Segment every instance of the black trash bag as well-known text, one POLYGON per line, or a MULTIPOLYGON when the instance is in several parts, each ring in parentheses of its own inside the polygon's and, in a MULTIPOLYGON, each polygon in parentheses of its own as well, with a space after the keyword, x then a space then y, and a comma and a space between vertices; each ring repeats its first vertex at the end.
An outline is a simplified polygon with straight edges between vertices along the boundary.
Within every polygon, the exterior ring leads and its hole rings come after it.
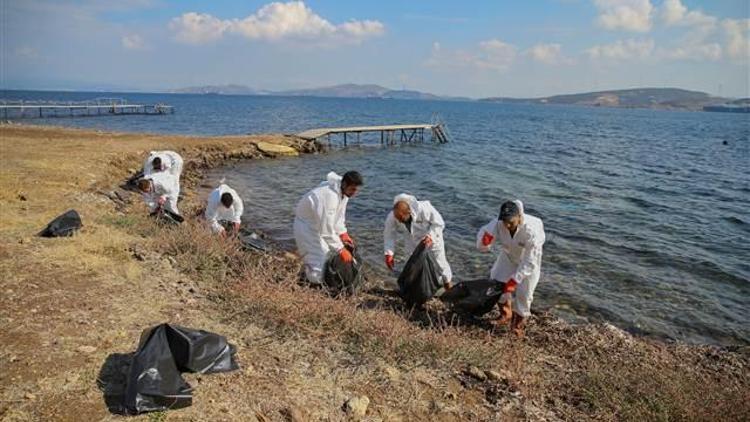
POLYGON ((263 237, 254 232, 247 233, 241 231, 240 237, 240 242, 244 250, 254 250, 262 252, 270 252, 271 248, 263 237))
POLYGON ((442 272, 436 261, 434 255, 430 249, 425 247, 424 243, 420 242, 406 263, 398 278, 398 283, 400 295, 408 306, 421 306, 433 297, 438 290, 443 286, 440 277, 442 272))
POLYGON ((82 222, 80 216, 76 210, 71 209, 53 220, 39 233, 39 236, 46 237, 66 237, 71 236, 82 227, 82 222))
POLYGON ((169 224, 178 225, 184 221, 184 217, 180 215, 163 208, 159 208, 158 210, 151 213, 150 216, 156 218, 157 221, 169 224))
POLYGON ((344 263, 338 253, 333 254, 327 261, 324 269, 323 280, 329 291, 332 295, 347 294, 352 294, 356 293, 364 282, 363 265, 363 261, 359 255, 356 248, 345 246, 351 253, 353 257, 353 262, 349 263, 344 263))
POLYGON ((148 412, 182 408, 192 405, 192 388, 181 376, 182 372, 214 373, 231 371, 239 368, 234 357, 236 350, 223 336, 201 330, 195 330, 169 324, 161 324, 145 330, 141 336, 138 348, 132 357, 121 402, 112 404, 111 400, 107 400, 111 411, 116 413, 133 415, 148 412))
POLYGON ((461 312, 468 313, 475 316, 481 316, 491 311, 498 302, 502 294, 502 285, 496 281, 485 279, 478 279, 474 280, 469 280, 458 283, 441 295, 440 299, 446 303, 450 304, 454 310, 461 312))

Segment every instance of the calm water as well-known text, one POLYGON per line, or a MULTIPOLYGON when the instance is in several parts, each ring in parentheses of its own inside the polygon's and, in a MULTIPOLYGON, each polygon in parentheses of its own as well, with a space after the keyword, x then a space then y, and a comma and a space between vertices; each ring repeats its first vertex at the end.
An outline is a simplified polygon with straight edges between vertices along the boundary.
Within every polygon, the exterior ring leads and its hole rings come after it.
MULTIPOLYGON (((126 131, 198 134, 227 134, 295 131, 308 128, 339 125, 426 122, 437 112, 448 124, 453 140, 452 144, 387 147, 354 147, 325 154, 294 159, 242 163, 214 171, 209 177, 210 182, 225 176, 246 200, 246 221, 289 243, 294 205, 300 196, 323 179, 328 171, 361 170, 367 182, 362 193, 349 203, 348 226, 376 270, 382 267, 382 224, 395 193, 410 192, 433 203, 446 220, 447 254, 458 280, 486 276, 495 257, 474 251, 474 234, 479 227, 497 215, 499 205, 508 198, 521 198, 529 213, 543 218, 548 238, 544 251, 543 274, 536 294, 535 307, 550 307, 563 316, 607 320, 632 330, 694 342, 749 344, 750 336, 750 116, 729 114, 441 102, 344 99, 196 96, 122 94, 133 102, 164 102, 177 106, 176 114, 168 116, 131 116, 36 120, 32 122, 126 131)), ((48 93, 4 92, 4 98, 89 99, 97 95, 86 93, 48 93)))

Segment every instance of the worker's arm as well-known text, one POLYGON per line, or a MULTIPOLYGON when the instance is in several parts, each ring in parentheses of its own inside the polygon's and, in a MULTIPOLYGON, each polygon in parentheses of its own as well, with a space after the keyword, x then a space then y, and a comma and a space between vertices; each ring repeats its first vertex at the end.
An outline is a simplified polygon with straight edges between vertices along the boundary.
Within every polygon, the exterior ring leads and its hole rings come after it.
POLYGON ((312 203, 314 217, 317 221, 318 232, 324 242, 332 249, 336 251, 340 250, 344 247, 343 243, 336 232, 336 205, 332 198, 323 196, 318 197, 311 195, 310 199, 312 203))
POLYGON ((538 235, 532 234, 527 237, 524 243, 525 243, 519 264, 516 271, 512 277, 517 283, 521 284, 538 269, 541 262, 542 249, 543 239, 540 239, 538 235))
POLYGON ((345 222, 346 216, 346 203, 341 207, 343 208, 340 215, 336 216, 335 229, 336 235, 339 236, 344 233, 347 233, 347 230, 345 222))
POLYGON ((392 211, 388 213, 384 225, 383 237, 384 239, 384 255, 389 255, 393 256, 395 253, 395 248, 397 228, 397 221, 392 211))
POLYGON ((216 196, 213 192, 209 197, 205 213, 205 218, 214 233, 219 233, 225 230, 223 228, 218 222, 218 208, 219 202, 216 197, 216 196))
POLYGON ((445 223, 440 213, 428 202, 421 205, 421 209, 424 214, 424 218, 429 222, 429 227, 428 234, 433 240, 442 236, 443 231, 445 227, 445 223))
POLYGON ((143 195, 143 197, 144 201, 148 207, 150 212, 152 213, 156 211, 159 207, 158 201, 158 196, 153 193, 149 192, 141 194, 143 195))
POLYGON ((235 194, 233 200, 233 207, 234 213, 232 222, 240 224, 244 210, 244 205, 242 200, 239 196, 235 194))
POLYGON ((478 230, 476 237, 476 245, 479 251, 484 252, 488 252, 496 239, 497 233, 497 228, 498 220, 494 219, 478 230))

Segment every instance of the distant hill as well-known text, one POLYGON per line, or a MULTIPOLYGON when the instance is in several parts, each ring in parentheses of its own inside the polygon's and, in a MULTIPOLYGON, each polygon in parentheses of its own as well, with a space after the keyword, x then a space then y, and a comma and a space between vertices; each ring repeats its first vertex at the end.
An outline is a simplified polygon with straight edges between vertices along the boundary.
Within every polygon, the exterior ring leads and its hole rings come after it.
POLYGON ((185 94, 208 94, 231 95, 260 95, 293 96, 328 97, 341 98, 367 98, 419 100, 469 100, 468 98, 458 97, 444 97, 412 90, 394 90, 373 84, 342 84, 332 86, 308 89, 277 91, 262 91, 239 85, 204 86, 183 88, 170 91, 174 93, 185 94))
POLYGON ((603 91, 536 98, 514 98, 494 97, 481 99, 480 101, 509 103, 560 104, 574 105, 629 108, 676 109, 701 110, 706 106, 727 102, 727 98, 714 97, 704 92, 686 90, 675 88, 640 88, 634 89, 603 91))

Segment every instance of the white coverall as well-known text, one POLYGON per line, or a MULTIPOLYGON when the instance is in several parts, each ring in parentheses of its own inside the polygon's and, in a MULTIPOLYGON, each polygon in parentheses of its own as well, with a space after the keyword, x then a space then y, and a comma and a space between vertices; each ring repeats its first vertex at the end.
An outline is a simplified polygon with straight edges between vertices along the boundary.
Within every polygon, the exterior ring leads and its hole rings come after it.
POLYGON ((151 151, 144 162, 143 169, 144 176, 148 176, 155 173, 152 162, 157 156, 161 159, 163 171, 166 171, 175 176, 179 184, 180 177, 183 167, 183 159, 177 152, 165 150, 166 151, 151 151))
POLYGON ((293 227, 295 240, 298 252, 303 260, 308 281, 318 284, 322 283, 323 269, 327 258, 330 252, 336 252, 345 247, 339 236, 347 231, 345 224, 345 216, 348 197, 343 194, 341 188, 342 177, 331 171, 327 176, 327 180, 303 196, 296 206, 294 223, 293 227))
POLYGON ((152 213, 157 210, 159 206, 158 202, 159 198, 164 197, 166 201, 163 208, 173 213, 179 214, 177 203, 179 192, 179 182, 173 175, 168 172, 156 172, 144 178, 152 181, 152 192, 143 193, 144 200, 152 213))
POLYGON ((437 210, 433 207, 429 201, 418 201, 413 195, 401 194, 394 198, 394 206, 397 202, 404 201, 409 205, 412 220, 411 225, 411 232, 407 231, 406 225, 395 218, 393 211, 389 212, 385 221, 384 236, 384 255, 394 255, 396 237, 397 233, 403 233, 407 250, 413 251, 425 236, 430 235, 433 242, 431 249, 442 272, 443 282, 452 280, 452 271, 447 261, 444 247, 443 232, 445 225, 443 218, 437 210))
POLYGON ((545 241, 544 227, 541 219, 524 213, 522 201, 518 200, 514 201, 519 206, 523 219, 514 236, 511 236, 507 228, 499 220, 494 219, 480 229, 477 235, 477 248, 483 252, 489 252, 492 243, 497 242, 501 247, 501 251, 491 270, 490 278, 503 283, 512 278, 518 282, 513 303, 513 311, 525 318, 531 315, 530 311, 534 292, 541 274, 542 247, 545 241), (488 233, 494 238, 488 246, 483 245, 482 240, 484 233, 488 233))
POLYGON ((243 202, 235 190, 231 188, 227 185, 222 183, 209 194, 206 211, 205 212, 205 217, 211 228, 214 233, 219 233, 224 231, 224 227, 220 224, 220 221, 226 221, 239 224, 244 210, 243 202), (221 203, 221 196, 225 193, 231 193, 233 200, 232 205, 228 208, 221 203))

